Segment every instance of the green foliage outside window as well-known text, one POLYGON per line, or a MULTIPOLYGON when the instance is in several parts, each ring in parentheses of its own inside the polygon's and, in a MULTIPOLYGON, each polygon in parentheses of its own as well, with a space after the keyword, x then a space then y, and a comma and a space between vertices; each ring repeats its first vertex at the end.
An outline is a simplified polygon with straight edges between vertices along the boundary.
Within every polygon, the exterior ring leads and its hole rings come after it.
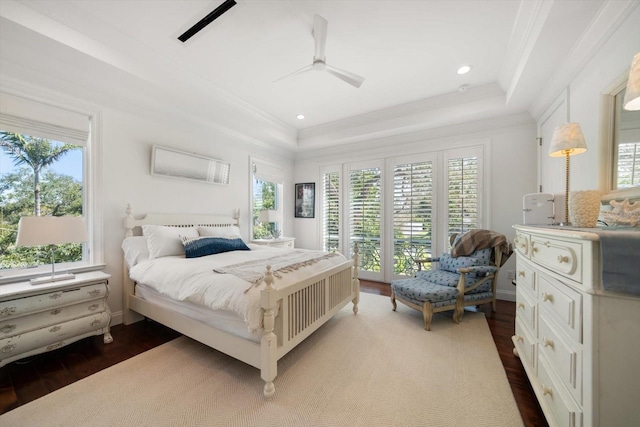
MULTIPOLYGON (((83 149, 76 145, 62 143, 20 134, 0 131, 0 147, 12 160, 17 169, 7 173, 0 173, 0 269, 19 268, 50 263, 48 248, 42 247, 15 247, 19 220, 21 216, 45 216, 82 215, 82 201, 83 184, 70 176, 54 172, 49 167, 69 151, 83 149)), ((69 262, 82 260, 82 244, 68 244, 56 246, 56 262, 69 262)))

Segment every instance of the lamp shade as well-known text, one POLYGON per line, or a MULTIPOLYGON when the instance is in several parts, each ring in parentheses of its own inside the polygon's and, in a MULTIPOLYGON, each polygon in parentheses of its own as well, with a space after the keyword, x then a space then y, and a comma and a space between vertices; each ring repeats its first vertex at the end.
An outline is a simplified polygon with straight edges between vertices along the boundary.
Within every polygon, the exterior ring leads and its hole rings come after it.
POLYGON ((18 227, 17 246, 32 246, 71 243, 80 243, 87 241, 87 231, 84 217, 74 216, 63 216, 59 217, 45 216, 25 216, 20 219, 18 227))
POLYGON ((637 53, 633 58, 626 88, 625 96, 623 102, 623 109, 633 111, 640 110, 640 53, 637 53))
POLYGON ((566 123, 555 128, 550 146, 548 155, 551 157, 563 157, 567 155, 573 155, 583 153, 587 151, 584 135, 579 124, 577 123, 566 123))
POLYGON ((264 209, 260 211, 259 217, 259 221, 263 223, 272 223, 277 222, 279 221, 279 217, 278 212, 277 210, 264 209))

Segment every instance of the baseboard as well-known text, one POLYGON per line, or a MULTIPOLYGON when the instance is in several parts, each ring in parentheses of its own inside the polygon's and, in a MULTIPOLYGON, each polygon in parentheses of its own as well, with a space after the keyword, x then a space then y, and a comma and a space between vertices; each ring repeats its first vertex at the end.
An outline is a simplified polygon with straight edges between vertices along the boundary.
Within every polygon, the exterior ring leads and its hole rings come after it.
POLYGON ((118 325, 123 323, 123 312, 121 311, 117 311, 119 312, 112 312, 111 315, 111 321, 110 325, 113 326, 118 325))
POLYGON ((496 298, 500 300, 502 300, 514 302, 516 301, 516 293, 514 289, 514 291, 510 291, 498 290, 497 293, 496 298))

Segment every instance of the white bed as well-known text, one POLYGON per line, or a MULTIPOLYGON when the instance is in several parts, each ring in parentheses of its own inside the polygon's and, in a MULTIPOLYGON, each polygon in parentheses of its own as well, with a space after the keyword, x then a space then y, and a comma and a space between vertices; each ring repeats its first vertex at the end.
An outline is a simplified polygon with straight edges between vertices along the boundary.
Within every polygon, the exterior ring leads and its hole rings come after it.
MULTIPOLYGON (((264 261, 264 278, 256 286, 232 274, 210 273, 224 279, 224 286, 231 288, 239 286, 255 300, 256 307, 247 302, 249 308, 242 306, 233 312, 227 310, 210 308, 202 304, 215 302, 203 284, 195 286, 200 293, 193 297, 178 297, 184 301, 178 301, 168 296, 173 290, 169 288, 158 290, 147 284, 138 286, 131 276, 142 277, 139 270, 150 270, 149 265, 159 260, 125 259, 123 275, 124 291, 124 324, 130 324, 147 317, 156 321, 259 369, 265 382, 263 394, 270 398, 275 392, 274 380, 277 374, 277 361, 317 329, 350 302, 354 303, 352 312, 357 313, 359 296, 359 281, 357 275, 357 247, 352 259, 326 256, 308 263, 314 267, 279 269, 274 265, 276 280, 264 261), (258 313, 259 319, 252 318, 247 312, 258 313)), ((135 239, 126 239, 142 233, 141 228, 153 225, 178 227, 182 230, 198 227, 227 229, 238 225, 237 213, 233 216, 205 215, 149 214, 135 218, 128 206, 125 221, 125 242, 135 239)), ((279 260, 289 255, 281 251, 248 245, 251 251, 241 251, 204 257, 200 260, 185 260, 183 256, 167 257, 166 271, 173 271, 174 267, 184 262, 191 262, 190 267, 202 269, 205 262, 237 262, 244 253, 253 258, 256 265, 263 252, 268 260, 279 260)), ((202 271, 197 278, 204 277, 202 271)))

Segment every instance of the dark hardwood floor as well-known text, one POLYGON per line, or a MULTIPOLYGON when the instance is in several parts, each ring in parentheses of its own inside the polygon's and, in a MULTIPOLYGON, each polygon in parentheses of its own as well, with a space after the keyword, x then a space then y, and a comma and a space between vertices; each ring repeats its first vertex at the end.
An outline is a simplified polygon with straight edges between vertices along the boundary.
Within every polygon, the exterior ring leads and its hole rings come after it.
MULTIPOLYGON (((143 321, 129 326, 117 325, 112 328, 114 343, 103 345, 101 336, 87 338, 54 351, 17 361, 0 368, 0 414, 4 413, 99 371, 180 336, 177 332, 151 321, 143 321)), ((480 308, 485 314, 516 401, 526 427, 548 427, 519 359, 513 355, 511 337, 514 333, 515 315, 515 303, 498 300, 496 313, 492 313, 488 305, 480 308)), ((390 295, 389 285, 384 283, 361 281, 361 291, 388 296, 390 295)))

